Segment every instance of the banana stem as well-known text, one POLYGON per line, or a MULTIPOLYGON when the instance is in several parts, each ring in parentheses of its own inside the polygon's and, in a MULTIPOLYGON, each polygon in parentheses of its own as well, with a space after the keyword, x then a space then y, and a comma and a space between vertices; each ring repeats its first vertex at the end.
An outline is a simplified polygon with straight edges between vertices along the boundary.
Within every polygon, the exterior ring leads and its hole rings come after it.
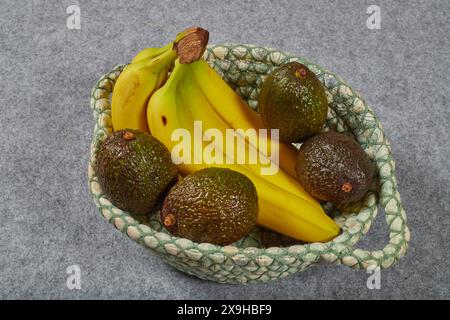
POLYGON ((152 71, 155 73, 159 73, 170 64, 177 58, 177 52, 174 50, 168 50, 151 59, 141 62, 144 64, 152 67, 152 71))
POLYGON ((181 64, 188 64, 195 61, 199 60, 202 56, 206 48, 209 38, 209 32, 206 30, 199 27, 192 27, 184 31, 177 35, 174 45, 174 49, 177 53, 181 64))
POLYGON ((184 65, 180 64, 179 59, 178 59, 176 60, 175 61, 175 66, 166 83, 163 87, 166 90, 175 90, 181 80, 184 79, 184 75, 187 71, 187 67, 184 65))
POLYGON ((167 50, 173 49, 174 42, 171 42, 169 43, 163 47, 161 49, 161 53, 164 52, 169 51, 167 50))
POLYGON ((173 46, 174 44, 172 41, 163 47, 157 48, 146 48, 141 51, 132 59, 131 63, 135 63, 134 64, 149 60, 151 60, 169 50, 173 50, 173 46))

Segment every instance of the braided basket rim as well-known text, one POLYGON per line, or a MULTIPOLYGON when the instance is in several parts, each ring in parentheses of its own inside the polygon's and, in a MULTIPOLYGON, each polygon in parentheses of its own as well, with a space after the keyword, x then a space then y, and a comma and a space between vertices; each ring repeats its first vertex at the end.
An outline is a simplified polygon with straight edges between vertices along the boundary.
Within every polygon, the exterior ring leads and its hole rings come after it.
POLYGON ((359 203, 358 209, 340 220, 336 218, 336 222, 342 227, 343 233, 328 243, 314 243, 281 247, 259 248, 255 247, 241 248, 233 245, 221 246, 204 243, 197 243, 156 230, 135 220, 130 214, 114 206, 103 194, 94 171, 93 166, 98 145, 112 130, 110 114, 110 95, 117 77, 126 65, 119 65, 99 79, 91 93, 91 106, 94 115, 95 125, 88 171, 89 187, 95 203, 106 220, 129 237, 149 248, 164 258, 170 264, 183 271, 202 278, 222 282, 236 283, 266 281, 292 274, 322 260, 331 263, 342 264, 356 269, 378 267, 387 268, 400 259, 406 252, 410 238, 409 230, 406 224, 406 215, 402 206, 395 176, 395 166, 389 141, 385 135, 380 122, 364 99, 338 76, 315 64, 297 56, 275 49, 252 45, 230 44, 208 45, 204 58, 226 81, 237 87, 236 92, 246 99, 252 109, 257 107, 258 82, 248 84, 244 78, 256 74, 257 81, 262 82, 268 70, 290 61, 298 61, 304 64, 319 77, 326 88, 330 109, 327 121, 338 131, 350 130, 367 154, 376 164, 380 182, 378 192, 369 191, 359 203), (247 279, 245 275, 251 275, 252 271, 244 270, 243 274, 231 275, 227 278, 216 277, 213 271, 204 273, 199 265, 205 264, 206 258, 213 264, 221 264, 226 263, 238 269, 251 263, 263 268, 273 264, 290 266, 289 270, 270 276, 247 279), (377 214, 378 205, 385 210, 386 218, 390 231, 388 244, 384 249, 371 252, 353 247, 368 231, 377 214), (292 258, 304 263, 292 268, 292 258))

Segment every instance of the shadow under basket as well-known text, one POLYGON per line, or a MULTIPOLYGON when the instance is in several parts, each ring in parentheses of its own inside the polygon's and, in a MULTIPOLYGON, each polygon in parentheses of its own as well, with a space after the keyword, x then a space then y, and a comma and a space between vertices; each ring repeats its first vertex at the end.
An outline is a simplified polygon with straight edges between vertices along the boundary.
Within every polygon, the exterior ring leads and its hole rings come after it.
POLYGON ((223 283, 239 283, 266 282, 294 274, 320 262, 340 264, 356 269, 387 268, 404 256, 410 239, 410 233, 406 224, 406 217, 397 188, 394 163, 390 145, 375 114, 363 99, 339 77, 319 66, 300 58, 278 50, 250 45, 225 44, 221 45, 209 45, 204 55, 205 59, 242 98, 247 101, 250 107, 256 110, 259 90, 266 76, 279 66, 291 61, 301 62, 316 74, 325 87, 329 105, 326 128, 352 135, 376 165, 376 178, 373 187, 358 203, 338 210, 329 204, 324 204, 325 210, 331 214, 338 225, 343 229, 343 233, 330 242, 303 244, 265 229, 258 227, 248 236, 231 245, 219 246, 206 243, 197 243, 168 234, 158 220, 158 214, 153 214, 145 222, 114 206, 102 192, 93 165, 99 144, 112 130, 110 100, 115 82, 125 65, 119 65, 99 79, 91 93, 91 102, 95 123, 88 174, 90 190, 96 205, 105 219, 130 238, 144 245, 177 269, 200 278, 223 283), (370 251, 355 248, 356 243, 367 233, 378 212, 378 207, 383 208, 389 229, 389 242, 382 250, 370 251))

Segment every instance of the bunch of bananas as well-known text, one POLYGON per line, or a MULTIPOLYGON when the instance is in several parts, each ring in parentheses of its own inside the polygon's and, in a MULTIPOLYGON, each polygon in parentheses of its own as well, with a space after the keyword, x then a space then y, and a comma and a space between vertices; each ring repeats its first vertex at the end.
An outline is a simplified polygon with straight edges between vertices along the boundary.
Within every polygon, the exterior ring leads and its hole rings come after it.
MULTIPOLYGON (((258 131, 264 127, 258 114, 249 107, 205 61, 199 58, 207 43, 202 44, 203 48, 188 58, 184 55, 177 58, 179 46, 174 42, 163 48, 157 49, 146 49, 137 55, 118 78, 113 94, 112 107, 113 125, 115 130, 127 128, 149 131, 171 151, 178 146, 172 135, 178 129, 185 129, 194 136, 195 122, 200 121, 204 129, 218 130, 225 136, 226 129, 240 129, 236 132, 242 132, 252 128, 258 131), (168 77, 168 71, 173 65, 173 70, 168 77)), ((256 152, 261 160, 256 163, 245 162, 238 164, 234 161, 227 161, 228 158, 236 159, 237 149, 226 151, 220 142, 215 145, 215 151, 223 153, 225 160, 218 163, 206 158, 208 153, 198 150, 191 138, 191 162, 179 164, 180 172, 184 175, 211 166, 227 168, 243 173, 254 183, 258 194, 259 207, 258 224, 296 239, 308 242, 320 242, 329 241, 337 235, 340 230, 333 220, 326 215, 318 202, 307 193, 295 179, 296 148, 291 145, 282 143, 268 135, 260 136, 257 144, 246 136, 242 137, 246 153, 256 152), (260 174, 265 166, 273 160, 268 155, 274 152, 279 152, 276 174, 260 174)), ((183 39, 183 34, 175 40, 183 39)))

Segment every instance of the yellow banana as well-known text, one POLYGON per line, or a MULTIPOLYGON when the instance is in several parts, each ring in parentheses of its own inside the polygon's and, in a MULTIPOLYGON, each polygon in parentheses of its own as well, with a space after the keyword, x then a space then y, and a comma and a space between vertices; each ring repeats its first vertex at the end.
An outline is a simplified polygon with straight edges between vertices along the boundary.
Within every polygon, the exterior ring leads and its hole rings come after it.
MULTIPOLYGON (((286 180, 290 178, 284 172, 279 171, 274 175, 260 175, 260 164, 247 164, 241 165, 214 164, 215 166, 226 167, 240 172, 248 176, 254 183, 258 191, 260 199, 260 216, 258 223, 265 226, 295 238, 307 241, 324 241, 330 239, 336 235, 339 229, 330 218, 324 214, 317 201, 313 199, 305 192, 298 197, 290 193, 280 189, 280 184, 285 190, 286 180), (310 216, 299 215, 291 209, 296 207, 301 208, 304 212, 308 212, 310 216), (299 236, 299 222, 302 221, 302 226, 303 234, 299 236)), ((192 76, 192 72, 188 71, 185 75, 181 87, 181 94, 185 97, 184 100, 186 104, 184 110, 191 110, 194 120, 201 120, 205 129, 212 128, 218 129, 222 132, 229 128, 225 122, 218 115, 209 103, 204 94, 192 76)), ((245 154, 249 154, 249 149, 253 147, 247 141, 245 154)), ((196 61, 186 67, 191 69, 196 65, 196 61)), ((231 151, 236 153, 236 149, 231 151)), ((219 144, 222 150, 224 148, 219 144)), ((228 156, 228 152, 224 153, 228 156)))
MULTIPOLYGON (((265 128, 258 113, 251 109, 241 97, 210 67, 207 62, 203 60, 198 60, 192 67, 195 77, 205 94, 211 105, 230 127, 235 128, 239 128, 245 130, 252 128, 257 130, 265 128)), ((292 178, 296 178, 295 168, 296 156, 298 151, 293 145, 274 141, 278 146, 280 158, 278 164, 282 170, 289 174, 292 178)), ((270 134, 266 145, 270 147, 270 134)))
MULTIPOLYGON (((243 173, 253 181, 258 192, 260 210, 258 219, 258 223, 266 227, 300 240, 311 242, 330 240, 338 234, 340 228, 323 211, 320 206, 315 200, 311 201, 306 193, 302 197, 287 190, 292 187, 283 187, 278 184, 287 184, 285 178, 286 174, 281 170, 273 176, 263 176, 259 174, 260 164, 228 164, 225 159, 231 156, 228 152, 222 152, 224 147, 219 143, 216 147, 216 152, 226 155, 223 163, 206 164, 212 162, 203 151, 203 145, 200 152, 195 152, 195 146, 192 137, 189 142, 192 153, 192 162, 180 165, 180 169, 184 175, 211 166, 228 168, 243 173)), ((186 65, 176 63, 174 70, 166 84, 162 87, 150 98, 147 116, 152 135, 159 139, 172 151, 179 142, 171 140, 173 130, 181 128, 186 129, 193 138, 195 130, 193 123, 196 120, 202 121, 205 130, 210 129, 217 129, 224 135, 226 130, 231 128, 210 104, 206 93, 201 88, 193 76, 194 63, 186 65)), ((246 141, 245 146, 247 152, 254 147, 246 141)))
POLYGON ((138 62, 127 65, 118 78, 113 92, 111 110, 113 126, 114 130, 128 129, 137 129, 145 132, 149 131, 146 119, 146 113, 149 97, 163 84, 167 77, 167 73, 172 63, 176 58, 177 54, 175 50, 170 49, 155 57, 138 61, 138 62))
MULTIPOLYGON (((180 90, 180 84, 184 77, 187 68, 181 68, 175 67, 171 75, 165 84, 152 95, 149 101, 147 112, 147 120, 152 135, 159 140, 171 151, 175 148, 178 142, 172 138, 172 134, 178 129, 186 129, 191 134, 194 129, 194 122, 190 110, 186 109, 181 95, 179 94, 180 90)), ((196 165, 193 160, 192 163, 182 164, 178 165, 179 170, 182 175, 186 175, 192 172, 202 169, 202 165, 196 165)), ((191 159, 194 159, 193 148, 191 148, 191 159)), ((171 158, 176 164, 178 159, 171 158)))

